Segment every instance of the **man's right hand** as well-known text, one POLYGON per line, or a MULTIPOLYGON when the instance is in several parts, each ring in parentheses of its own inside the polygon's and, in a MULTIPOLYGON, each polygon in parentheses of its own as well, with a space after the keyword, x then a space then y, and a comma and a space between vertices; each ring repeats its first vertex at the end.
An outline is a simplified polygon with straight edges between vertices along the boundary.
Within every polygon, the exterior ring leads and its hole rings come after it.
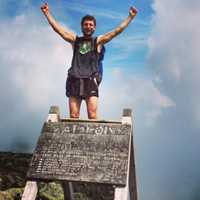
POLYGON ((42 12, 46 15, 49 11, 49 8, 47 3, 45 3, 45 4, 41 6, 41 8, 42 12))

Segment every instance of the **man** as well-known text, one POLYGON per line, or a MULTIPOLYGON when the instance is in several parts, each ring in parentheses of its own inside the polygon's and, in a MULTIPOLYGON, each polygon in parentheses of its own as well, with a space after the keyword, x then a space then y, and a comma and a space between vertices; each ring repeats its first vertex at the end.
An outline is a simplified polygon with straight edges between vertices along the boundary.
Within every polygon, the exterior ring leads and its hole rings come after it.
POLYGON ((100 36, 96 37, 92 37, 96 29, 96 21, 93 16, 87 15, 82 18, 81 25, 83 36, 79 37, 73 33, 65 29, 58 24, 51 14, 47 2, 41 8, 48 21, 51 26, 63 39, 72 44, 73 48, 73 52, 72 65, 68 72, 68 76, 66 84, 66 94, 69 98, 69 102, 70 118, 79 118, 80 110, 81 103, 83 99, 86 101, 88 116, 89 119, 97 119, 98 93, 98 82, 99 74, 98 63, 101 51, 103 45, 111 40, 124 30, 129 24, 136 15, 138 11, 133 7, 130 8, 128 17, 117 28, 112 31, 100 36))

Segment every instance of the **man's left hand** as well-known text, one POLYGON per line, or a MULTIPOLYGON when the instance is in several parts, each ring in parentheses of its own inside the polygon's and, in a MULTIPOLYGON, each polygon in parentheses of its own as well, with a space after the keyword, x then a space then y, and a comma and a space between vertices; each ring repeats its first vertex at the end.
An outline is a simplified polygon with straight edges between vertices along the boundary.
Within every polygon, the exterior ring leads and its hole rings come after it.
POLYGON ((129 14, 131 17, 135 17, 137 14, 137 9, 134 7, 130 7, 129 14))

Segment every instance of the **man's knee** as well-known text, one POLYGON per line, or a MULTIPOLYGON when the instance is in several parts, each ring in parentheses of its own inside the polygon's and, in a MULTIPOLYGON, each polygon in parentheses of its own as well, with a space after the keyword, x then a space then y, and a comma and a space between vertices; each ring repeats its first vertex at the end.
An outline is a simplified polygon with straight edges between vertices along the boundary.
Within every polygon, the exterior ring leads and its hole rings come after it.
POLYGON ((70 118, 79 118, 79 112, 75 112, 71 111, 70 114, 70 118))
POLYGON ((98 97, 90 97, 85 101, 87 101, 87 105, 88 117, 90 119, 97 119, 97 109, 98 97))
POLYGON ((79 118, 80 113, 80 109, 81 99, 74 97, 70 97, 69 100, 70 115, 70 118, 79 118))
POLYGON ((70 118, 79 118, 80 112, 80 108, 75 106, 71 106, 70 109, 70 118))
POLYGON ((92 110, 88 109, 88 118, 91 119, 97 119, 97 110, 93 110, 91 109, 92 110))

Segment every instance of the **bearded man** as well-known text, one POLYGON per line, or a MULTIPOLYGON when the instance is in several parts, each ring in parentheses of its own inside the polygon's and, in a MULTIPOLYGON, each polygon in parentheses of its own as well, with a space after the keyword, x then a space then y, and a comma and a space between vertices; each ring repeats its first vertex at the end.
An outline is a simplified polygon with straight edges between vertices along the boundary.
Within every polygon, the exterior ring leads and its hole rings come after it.
POLYGON ((136 16, 137 12, 136 8, 132 7, 129 9, 129 13, 127 18, 116 28, 112 31, 94 38, 93 35, 96 29, 96 20, 94 16, 88 15, 84 16, 81 21, 81 29, 83 34, 84 35, 80 37, 73 33, 67 30, 60 26, 51 14, 47 2, 40 8, 46 17, 53 30, 59 34, 63 39, 71 44, 73 48, 73 55, 71 67, 68 72, 68 77, 66 83, 66 96, 69 97, 69 102, 70 118, 79 118, 80 112, 80 108, 82 100, 86 100, 87 111, 89 119, 97 119, 97 113, 99 92, 98 88, 99 74, 99 68, 98 66, 100 54, 104 44, 110 41, 124 30, 129 24, 135 16, 136 16))

